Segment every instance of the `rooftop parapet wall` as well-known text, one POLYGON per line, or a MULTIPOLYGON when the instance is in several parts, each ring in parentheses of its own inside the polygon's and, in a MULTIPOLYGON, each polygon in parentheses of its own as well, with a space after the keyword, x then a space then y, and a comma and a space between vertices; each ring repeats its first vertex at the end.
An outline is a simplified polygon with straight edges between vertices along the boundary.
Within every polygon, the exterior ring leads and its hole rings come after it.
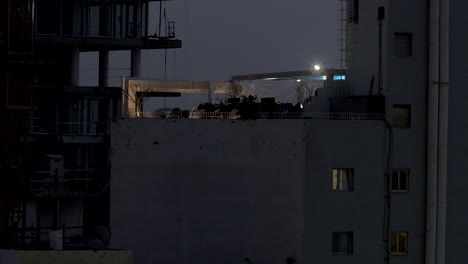
POLYGON ((91 264, 132 264, 132 252, 125 250, 113 250, 93 251, 89 250, 69 251, 31 251, 9 250, 0 250, 0 264, 84 264, 82 263, 91 264))

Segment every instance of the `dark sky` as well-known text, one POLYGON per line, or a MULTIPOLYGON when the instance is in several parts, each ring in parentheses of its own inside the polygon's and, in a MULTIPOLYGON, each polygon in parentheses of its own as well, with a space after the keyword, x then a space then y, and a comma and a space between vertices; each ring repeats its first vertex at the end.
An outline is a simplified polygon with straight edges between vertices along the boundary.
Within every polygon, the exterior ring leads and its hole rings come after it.
MULTIPOLYGON (((232 75, 267 72, 300 70, 307 69, 317 63, 327 68, 338 67, 338 0, 239 0, 235 1, 217 0, 174 0, 166 3, 168 19, 176 21, 176 36, 183 41, 183 48, 175 51, 167 50, 167 60, 166 75, 168 79, 223 80, 228 80, 232 75)), ((158 50, 143 51, 142 70, 143 77, 160 79, 164 78, 164 51, 158 50)), ((119 76, 129 75, 129 52, 114 52, 111 56, 111 84, 119 85, 119 76)), ((91 85, 97 81, 97 54, 83 54, 81 62, 81 77, 83 85, 91 85)), ((159 2, 153 2, 150 6, 150 31, 155 32, 158 26, 159 2)))
MULTIPOLYGON (((174 73, 174 51, 168 51, 168 61, 167 74, 168 78, 209 79, 229 79, 231 75, 265 72, 285 71, 306 69, 317 62, 328 68, 336 67, 338 63, 338 0, 332 0, 248 0, 227 1, 213 0, 177 0, 167 3, 167 13, 170 20, 176 21, 176 34, 183 42, 183 48, 176 51, 176 65, 174 73)), ((164 51, 151 51, 142 64, 145 68, 144 75, 158 77, 164 77, 164 51)), ((157 28, 158 5, 155 1, 151 9, 154 13, 153 18, 150 22, 153 30, 157 28)))

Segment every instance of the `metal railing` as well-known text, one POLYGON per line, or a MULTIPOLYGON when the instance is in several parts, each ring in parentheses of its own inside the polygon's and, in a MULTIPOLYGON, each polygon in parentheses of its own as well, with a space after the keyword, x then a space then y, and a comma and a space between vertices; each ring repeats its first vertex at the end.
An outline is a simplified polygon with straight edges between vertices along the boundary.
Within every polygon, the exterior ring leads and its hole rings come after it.
MULTIPOLYGON (((327 120, 384 120, 384 113, 356 113, 334 112, 258 112, 251 115, 257 119, 304 119, 327 120)), ((242 117, 239 113, 235 112, 191 112, 184 115, 183 112, 141 112, 137 113, 137 117, 152 118, 179 118, 202 119, 241 119, 242 117)))
POLYGON ((355 113, 333 112, 288 112, 284 113, 278 112, 261 112, 256 114, 258 119, 302 119, 335 120, 384 120, 384 113, 355 113))
POLYGON ((195 119, 236 119, 240 118, 240 115, 238 113, 234 112, 191 112, 190 114, 190 118, 195 119))
POLYGON ((61 195, 63 196, 81 194, 101 194, 107 191, 109 184, 109 177, 110 173, 108 169, 92 170, 94 169, 75 169, 71 170, 66 170, 62 176, 55 175, 51 175, 49 171, 37 172, 32 173, 29 183, 29 191, 33 194, 43 196, 52 196, 61 195))
POLYGON ((49 123, 39 122, 41 121, 35 118, 30 120, 29 126, 28 130, 30 135, 53 135, 76 136, 102 136, 110 134, 110 126, 109 122, 65 122, 57 123, 53 122, 49 123))

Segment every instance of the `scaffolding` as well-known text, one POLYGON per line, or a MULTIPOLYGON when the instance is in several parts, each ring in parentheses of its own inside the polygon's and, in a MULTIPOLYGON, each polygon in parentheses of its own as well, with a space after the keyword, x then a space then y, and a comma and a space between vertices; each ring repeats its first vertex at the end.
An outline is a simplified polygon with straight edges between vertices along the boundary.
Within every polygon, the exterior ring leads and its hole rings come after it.
POLYGON ((28 186, 28 130, 30 114, 33 108, 32 101, 33 44, 34 14, 34 0, 7 0, 2 2, 1 27, 0 31, 7 37, 0 45, 1 61, 2 70, 0 79, 2 90, 0 98, 1 105, 0 109, 2 121, 0 130, 2 149, 1 153, 0 220, 0 247, 7 248, 14 248, 24 245, 26 236, 26 197, 28 186))
MULTIPOLYGON (((339 52, 339 59, 340 69, 344 72, 348 71, 352 60, 354 43, 353 38, 354 32, 356 31, 358 19, 358 15, 357 10, 353 10, 357 7, 354 6, 356 0, 338 0, 339 10, 339 39, 340 43, 339 52)), ((351 95, 351 92, 348 86, 342 82, 341 83, 336 95, 338 97, 351 95)))

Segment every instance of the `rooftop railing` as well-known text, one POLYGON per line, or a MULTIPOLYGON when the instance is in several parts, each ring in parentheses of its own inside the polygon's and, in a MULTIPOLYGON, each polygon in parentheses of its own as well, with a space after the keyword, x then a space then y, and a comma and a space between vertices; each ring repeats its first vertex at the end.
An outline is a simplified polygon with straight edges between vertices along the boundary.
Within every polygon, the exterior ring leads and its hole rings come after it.
MULTIPOLYGON (((264 119, 305 119, 328 120, 384 120, 384 113, 354 113, 332 112, 258 112, 250 115, 249 118, 264 119)), ((141 112, 137 113, 137 117, 142 118, 178 118, 201 119, 243 119, 242 115, 236 112, 192 112, 184 114, 184 112, 141 112)))

